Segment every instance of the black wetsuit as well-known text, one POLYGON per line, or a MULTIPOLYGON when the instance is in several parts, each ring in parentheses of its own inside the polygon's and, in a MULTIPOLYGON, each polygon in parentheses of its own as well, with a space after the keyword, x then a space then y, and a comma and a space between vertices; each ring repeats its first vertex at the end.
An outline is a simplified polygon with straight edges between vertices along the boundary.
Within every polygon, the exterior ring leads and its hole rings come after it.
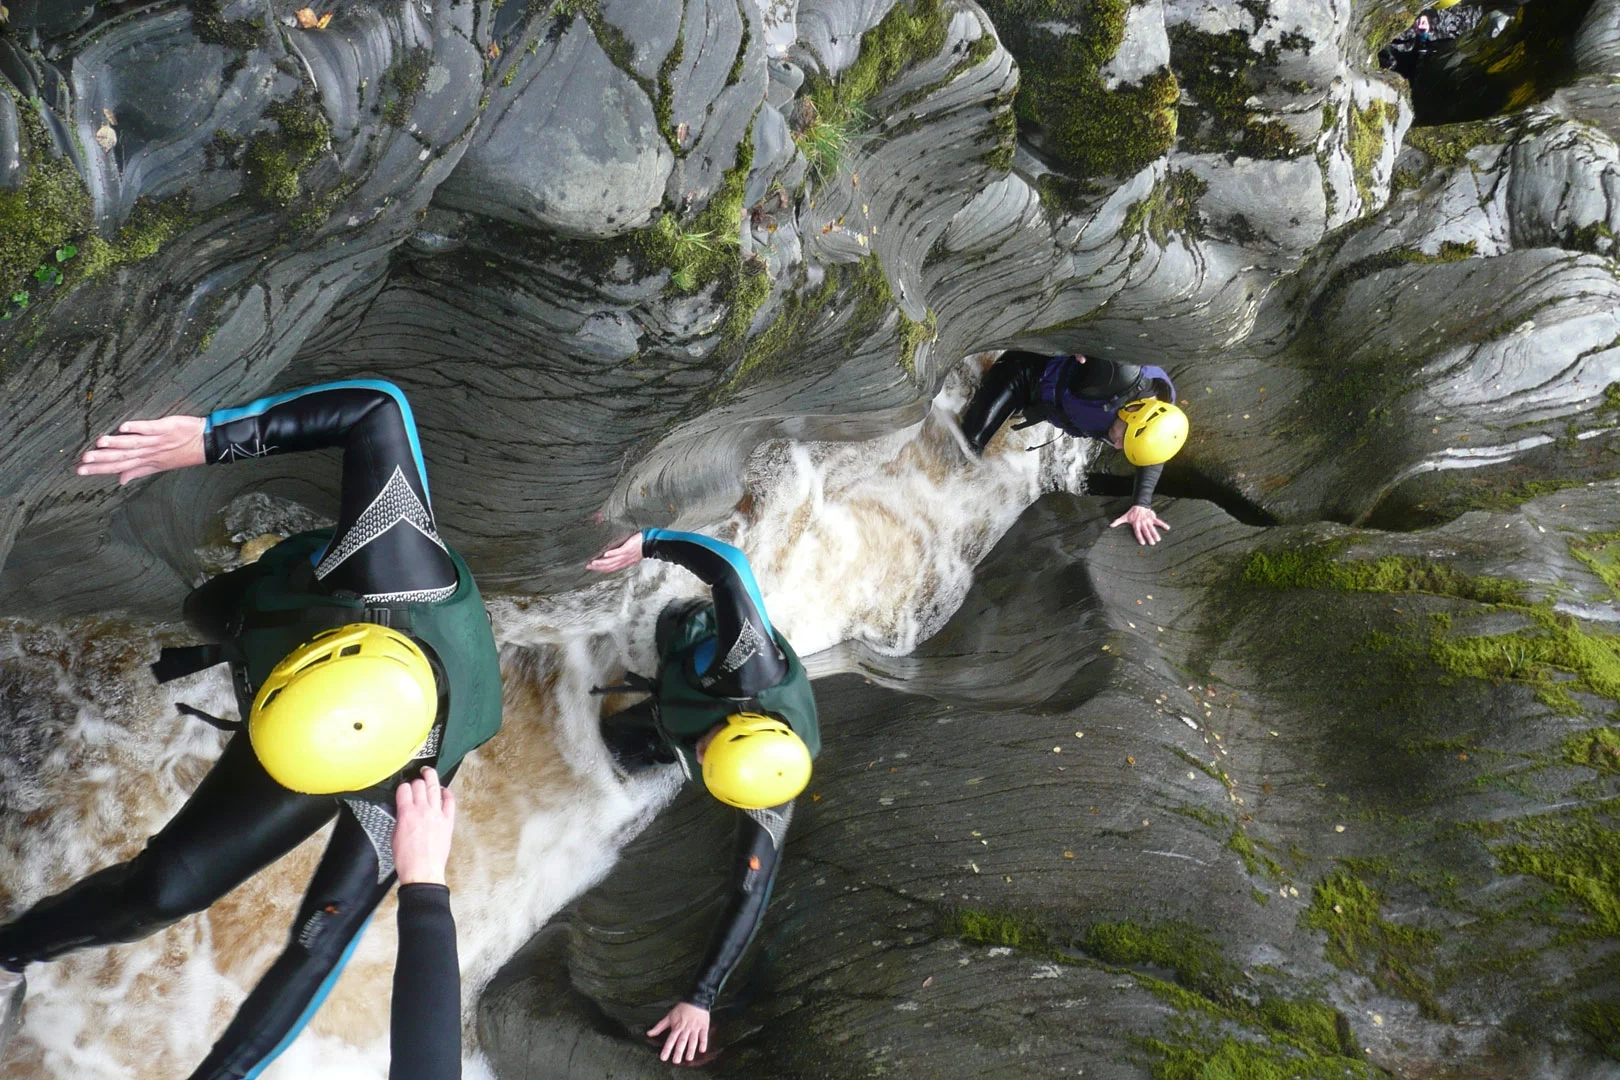
POLYGON ((391 1063, 389 1080, 457 1080, 460 1076, 461 999, 455 927, 446 886, 427 883, 403 884, 398 891, 398 951, 393 983, 391 1022, 391 1063))
MULTIPOLYGON (((281 786, 265 772, 243 731, 231 737, 221 756, 177 815, 131 860, 93 874, 0 927, 0 963, 14 970, 86 947, 136 941, 207 907, 336 818, 334 831, 300 906, 287 947, 257 984, 192 1078, 196 1080, 241 1080, 256 1076, 291 1043, 333 986, 372 913, 393 885, 391 803, 300 794, 281 786)), ((458 569, 437 533, 413 419, 403 394, 389 383, 363 380, 312 387, 211 414, 203 439, 208 464, 335 446, 343 447, 341 510, 335 533, 314 568, 312 589, 376 600, 437 602, 458 591, 458 569)), ((215 578, 188 596, 184 613, 191 627, 210 641, 224 641, 241 621, 237 601, 256 579, 250 567, 215 578)), ((437 1079, 459 1075, 459 1015, 456 1025, 455 1072, 394 1074, 437 1079)))
MULTIPOLYGON (((1107 431, 1115 410, 1127 402, 1155 396, 1173 403, 1175 390, 1164 370, 1087 357, 1052 356, 1022 351, 1007 351, 993 363, 961 417, 962 431, 976 452, 981 453, 1002 425, 1014 412, 1022 412, 1029 423, 1048 421, 1071 435, 1107 441, 1107 431)), ((1133 500, 1136 506, 1148 507, 1163 469, 1163 464, 1137 468, 1133 500)))
MULTIPOLYGON (((745 557, 735 547, 698 534, 644 529, 642 554, 684 566, 711 587, 713 631, 691 651, 694 683, 715 699, 715 723, 729 712, 759 709, 747 702, 789 682, 805 679, 802 668, 770 625, 758 586, 745 557)), ((773 808, 743 812, 735 851, 733 884, 724 913, 714 933, 686 1001, 707 1011, 742 957, 761 923, 780 862, 780 855, 795 804, 791 801, 773 808)), ((618 760, 629 770, 683 758, 688 773, 698 773, 691 749, 709 726, 708 720, 676 732, 659 723, 653 698, 605 720, 602 734, 618 760)), ((667 658, 682 647, 681 634, 690 632, 694 619, 709 619, 710 601, 691 600, 672 604, 659 617, 656 639, 660 655, 667 658)), ((819 750, 819 731, 813 709, 808 716, 786 717, 814 754, 819 750)))

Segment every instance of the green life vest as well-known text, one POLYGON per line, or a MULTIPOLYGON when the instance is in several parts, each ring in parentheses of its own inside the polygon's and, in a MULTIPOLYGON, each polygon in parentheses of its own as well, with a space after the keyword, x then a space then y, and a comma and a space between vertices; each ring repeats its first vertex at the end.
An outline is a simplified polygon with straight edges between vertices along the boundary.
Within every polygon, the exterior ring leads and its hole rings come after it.
POLYGON ((657 680, 658 719, 669 742, 684 758, 689 774, 702 783, 702 773, 692 750, 697 738, 718 722, 739 711, 752 711, 774 715, 785 721, 805 743, 813 760, 820 753, 819 723, 810 681, 796 653, 779 632, 772 635, 788 660, 789 672, 782 682, 758 693, 749 701, 719 697, 700 688, 692 656, 700 644, 716 635, 715 613, 712 604, 694 611, 679 627, 663 655, 657 680))
POLYGON ((470 570, 454 550, 446 548, 457 572, 458 587, 448 599, 434 602, 395 602, 367 605, 362 599, 322 595, 311 590, 314 580, 311 556, 324 549, 332 534, 328 529, 292 535, 265 553, 258 562, 238 572, 251 572, 254 579, 243 592, 239 607, 242 627, 234 640, 245 663, 248 688, 259 687, 278 661, 322 629, 371 620, 402 630, 430 649, 448 682, 445 721, 436 767, 441 774, 453 768, 465 755, 498 733, 502 719, 502 691, 498 656, 488 615, 470 570))

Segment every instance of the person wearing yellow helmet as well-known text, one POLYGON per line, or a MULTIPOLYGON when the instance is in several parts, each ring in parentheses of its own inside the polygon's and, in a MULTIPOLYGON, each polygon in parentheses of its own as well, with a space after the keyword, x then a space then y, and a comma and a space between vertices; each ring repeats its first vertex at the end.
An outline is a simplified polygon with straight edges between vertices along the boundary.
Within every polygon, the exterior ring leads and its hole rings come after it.
POLYGON ((807 784, 820 746, 819 723, 808 675, 785 637, 771 625, 757 581, 744 554, 733 546, 699 534, 648 528, 604 549, 586 568, 605 573, 627 568, 647 557, 672 562, 692 572, 710 587, 712 599, 675 602, 659 615, 655 638, 660 661, 657 679, 633 679, 630 686, 652 691, 649 700, 604 720, 603 737, 619 766, 626 771, 679 762, 686 774, 721 801, 743 811, 730 899, 686 999, 674 1006, 647 1034, 663 1040, 660 1059, 691 1063, 708 1050, 711 1007, 742 957, 762 920, 797 797, 807 784))
POLYGON ((1163 368, 1122 363, 1078 354, 1053 356, 1023 351, 1006 351, 991 365, 961 417, 961 430, 975 453, 980 454, 1008 418, 1017 411, 1025 417, 1020 427, 1046 421, 1071 436, 1101 440, 1124 452, 1136 471, 1132 508, 1111 523, 1111 527, 1129 524, 1139 544, 1156 544, 1169 525, 1151 509, 1152 495, 1166 462, 1178 452, 1188 436, 1188 420, 1176 403, 1174 384, 1163 368))
POLYGON ((344 449, 337 528, 289 536, 253 562, 208 581, 185 598, 185 620, 208 644, 165 650, 153 669, 160 681, 229 662, 245 726, 182 706, 182 711, 235 731, 214 766, 175 817, 132 860, 102 869, 0 926, 0 1025, 16 1026, 25 966, 86 947, 137 940, 200 911, 335 819, 336 825, 298 911, 290 939, 196 1070, 192 1080, 238 1080, 257 1076, 295 1037, 335 982, 372 912, 394 884, 394 789, 428 765, 450 780, 463 756, 496 733, 501 722, 501 675, 489 620, 470 570, 438 535, 412 412, 404 394, 387 381, 351 380, 292 391, 201 417, 180 415, 126 423, 83 453, 80 475, 117 475, 121 484, 165 470, 327 447, 344 449))

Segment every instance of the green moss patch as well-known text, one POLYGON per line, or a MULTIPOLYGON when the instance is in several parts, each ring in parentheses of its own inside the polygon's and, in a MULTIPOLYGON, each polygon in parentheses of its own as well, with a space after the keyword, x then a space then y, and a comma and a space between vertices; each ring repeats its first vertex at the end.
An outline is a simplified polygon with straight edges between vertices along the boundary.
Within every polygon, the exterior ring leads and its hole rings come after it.
POLYGON ((226 19, 221 13, 222 5, 220 0, 189 0, 192 17, 192 33, 199 41, 219 45, 232 50, 245 52, 259 47, 264 40, 266 29, 262 18, 226 19))
POLYGON ((1589 767, 1605 773, 1620 773, 1620 731, 1610 727, 1603 727, 1577 733, 1566 738, 1562 745, 1562 756, 1568 763, 1589 767))
POLYGON ((1180 87, 1169 69, 1153 73, 1136 83, 1107 87, 1101 73, 1122 44, 1130 0, 1087 0, 1083 5, 1056 0, 989 0, 984 6, 1023 72, 1015 108, 1019 126, 1074 178, 1132 175, 1167 152, 1176 142, 1180 87))
POLYGON ((1208 184, 1191 171, 1167 169, 1164 177, 1156 182, 1147 197, 1134 203, 1128 208, 1121 230, 1122 235, 1144 234, 1162 249, 1173 235, 1178 235, 1189 241, 1201 235, 1198 201, 1208 190, 1208 184))
POLYGON ((1244 585, 1257 588, 1308 588, 1355 592, 1424 593, 1491 604, 1524 603, 1523 589, 1518 583, 1498 578, 1465 574, 1440 561, 1401 556, 1386 556, 1373 560, 1339 560, 1334 557, 1346 546, 1341 543, 1310 547, 1253 552, 1242 563, 1241 578, 1244 585))
POLYGON ((1506 143, 1510 137, 1497 122, 1473 121, 1446 125, 1414 126, 1406 133, 1405 144, 1421 151, 1437 166, 1456 167, 1467 163, 1467 153, 1479 146, 1506 143))
POLYGON ((1448 637, 1438 632, 1431 644, 1430 655, 1443 669, 1457 676, 1516 682, 1529 686, 1540 701, 1559 712, 1574 715, 1585 711, 1571 691, 1581 691, 1620 702, 1620 636, 1586 629, 1575 619, 1542 606, 1519 608, 1535 625, 1534 629, 1499 635, 1448 637))
POLYGON ((1190 98, 1179 105, 1178 131, 1181 148, 1188 153, 1220 153, 1260 159, 1294 158, 1304 150, 1294 133, 1281 122, 1266 117, 1248 102, 1268 87, 1267 72, 1276 64, 1285 45, 1282 41, 1270 42, 1261 53, 1252 49, 1248 33, 1236 29, 1220 34, 1207 33, 1183 24, 1170 29, 1171 60, 1190 98))
POLYGON ((25 164, 25 178, 18 188, 0 190, 0 289, 8 296, 20 289, 26 291, 35 267, 54 261, 54 252, 90 227, 91 201, 79 175, 67 158, 53 156, 54 146, 34 104, 12 92, 19 121, 20 155, 25 164))
POLYGON ((1620 598, 1620 531, 1587 535, 1571 541, 1570 546, 1572 554, 1607 585, 1616 598, 1620 598))
POLYGON ((276 125, 273 130, 259 131, 249 138, 243 150, 243 163, 246 193, 255 200, 268 206, 285 209, 311 194, 303 174, 331 150, 331 130, 322 106, 308 90, 300 90, 287 100, 272 103, 263 114, 276 125))
POLYGON ((900 0, 876 26, 865 32, 856 62, 833 78, 814 72, 808 78, 795 117, 792 136, 817 177, 825 178, 837 173, 852 141, 870 120, 864 105, 913 64, 936 57, 944 47, 950 16, 940 0, 900 0))
POLYGON ((1323 1055, 1299 1051, 1289 1047, 1225 1037, 1204 1036, 1173 1044, 1160 1040, 1139 1040, 1138 1045, 1161 1056, 1151 1069, 1154 1080, 1350 1080, 1385 1075, 1361 1061, 1338 1054, 1323 1055))
POLYGON ((1502 873, 1530 875, 1540 879, 1590 917, 1589 931, 1609 937, 1620 935, 1620 832, 1608 826, 1589 810, 1565 815, 1547 815, 1513 823, 1507 830, 1514 841, 1493 849, 1502 873))
POLYGON ((129 218, 110 243, 94 235, 83 240, 80 270, 86 277, 99 277, 117 268, 153 257, 161 248, 194 224, 199 218, 189 210, 190 192, 182 192, 159 202, 145 197, 138 201, 129 218))
POLYGON ((408 51, 385 71, 381 81, 383 94, 382 115, 387 122, 397 127, 403 127, 408 123, 412 106, 426 83, 433 61, 432 50, 419 46, 408 51))
POLYGON ((1078 946, 1089 955, 1107 963, 1128 966, 1146 965, 1171 970, 1179 985, 1213 1001, 1230 1005, 1236 1001, 1230 987, 1242 976, 1197 927, 1187 923, 1171 921, 1152 925, 1144 925, 1130 922, 1093 924, 1081 938, 1078 946))
POLYGON ((1575 1028, 1590 1038, 1599 1052, 1612 1059, 1620 1060, 1620 1005, 1613 1002, 1589 1002, 1576 1009, 1572 1018, 1575 1028))
POLYGON ((1377 208, 1373 180, 1374 170, 1383 152, 1385 125, 1393 119, 1383 101, 1374 101, 1365 109, 1358 108, 1352 103, 1348 111, 1347 152, 1351 162, 1353 179, 1361 200, 1363 214, 1370 213, 1377 208))
POLYGON ((1392 923, 1381 916, 1383 895, 1356 876, 1349 868, 1337 869, 1315 886, 1310 905, 1301 917, 1303 925, 1327 933, 1326 958, 1340 968, 1367 974, 1379 988, 1414 1001, 1431 1020, 1447 1018, 1434 998, 1430 980, 1420 969, 1431 966, 1441 935, 1428 929, 1392 923))

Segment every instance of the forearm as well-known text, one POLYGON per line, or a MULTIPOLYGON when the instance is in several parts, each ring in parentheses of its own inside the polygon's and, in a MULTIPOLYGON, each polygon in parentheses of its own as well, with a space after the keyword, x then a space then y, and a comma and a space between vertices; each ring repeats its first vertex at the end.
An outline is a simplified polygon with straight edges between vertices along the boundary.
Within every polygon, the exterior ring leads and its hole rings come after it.
POLYGON ((793 810, 793 802, 763 811, 748 812, 740 826, 732 891, 725 911, 709 945, 687 1001, 703 1009, 711 1009, 723 986, 741 960, 756 933, 763 918, 780 861, 780 851, 793 810))
POLYGON ((409 884, 399 887, 398 931, 399 945, 393 983, 390 1080, 459 1080, 461 1058, 461 999, 455 927, 449 901, 449 890, 443 885, 409 884))
POLYGON ((1153 493, 1164 469, 1163 463, 1157 465, 1138 467, 1135 474, 1133 503, 1138 506, 1147 507, 1151 505, 1153 493))

